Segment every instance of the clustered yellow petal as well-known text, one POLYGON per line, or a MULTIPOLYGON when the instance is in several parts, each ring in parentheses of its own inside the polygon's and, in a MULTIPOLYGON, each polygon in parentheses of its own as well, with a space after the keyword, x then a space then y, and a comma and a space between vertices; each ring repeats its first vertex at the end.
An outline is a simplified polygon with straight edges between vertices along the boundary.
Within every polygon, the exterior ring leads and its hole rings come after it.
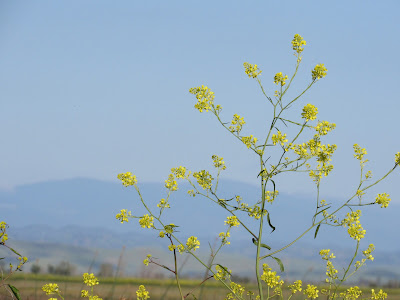
POLYGON ((210 175, 208 171, 202 170, 201 171, 193 173, 193 177, 196 178, 197 181, 200 186, 205 190, 211 189, 213 177, 210 175))
POLYGON ((175 178, 173 174, 170 174, 167 180, 165 180, 165 188, 166 188, 171 191, 176 191, 178 189, 177 180, 176 182, 175 178))
POLYGON ((361 210, 357 210, 357 211, 349 213, 346 214, 346 218, 342 220, 342 221, 341 225, 344 227, 348 227, 348 234, 354 239, 358 241, 359 241, 363 238, 364 238, 366 232, 361 225, 359 219, 361 215, 361 210))
POLYGON ((273 134, 272 137, 272 141, 275 146, 278 142, 279 143, 283 146, 284 146, 284 143, 288 142, 288 139, 286 139, 286 134, 283 134, 279 131, 278 130, 277 134, 273 134))
POLYGON ((131 175, 133 174, 131 172, 127 172, 125 173, 121 173, 117 175, 117 178, 121 180, 123 185, 123 186, 127 187, 132 185, 136 185, 137 183, 137 179, 135 175, 131 175))
POLYGON ((257 141, 257 138, 253 137, 253 135, 249 135, 251 136, 245 136, 241 138, 243 143, 248 147, 246 148, 250 148, 252 145, 254 148, 257 141))
POLYGON ((330 123, 327 121, 322 121, 318 123, 316 127, 315 125, 315 129, 318 133, 318 134, 322 136, 325 135, 332 130, 335 129, 336 125, 335 123, 330 123))
POLYGON ((392 200, 389 198, 389 194, 385 193, 381 193, 383 194, 379 194, 376 196, 375 203, 381 204, 381 208, 385 208, 388 207, 389 203, 392 200))
POLYGON ((120 223, 129 222, 129 219, 128 218, 132 216, 131 213, 131 211, 128 212, 126 209, 122 209, 116 216, 116 219, 120 220, 122 222, 120 223))
POLYGON ((307 285, 307 287, 304 291, 303 293, 309 298, 316 299, 314 298, 318 298, 318 292, 319 292, 316 286, 312 285, 307 285))
POLYGON ((286 74, 285 76, 281 73, 283 72, 281 72, 277 73, 274 77, 274 83, 278 85, 284 86, 286 83, 286 79, 287 81, 288 77, 286 74))
POLYGON ((88 286, 93 286, 99 284, 99 282, 98 280, 93 273, 89 274, 90 273, 84 273, 83 276, 83 282, 88 286))
POLYGON ((397 152, 395 155, 395 163, 400 166, 400 152, 397 152))
POLYGON ((376 294, 374 289, 371 289, 371 294, 372 292, 371 299, 376 300, 384 299, 387 298, 387 293, 383 292, 382 289, 377 293, 376 294))
POLYGON ((302 281, 300 280, 298 280, 293 283, 293 284, 288 286, 290 289, 292 294, 296 293, 297 291, 301 291, 302 289, 302 281))
POLYGON ((192 250, 194 251, 199 248, 200 244, 200 242, 197 237, 192 236, 190 237, 189 237, 186 243, 187 249, 188 250, 192 250))
POLYGON ((226 168, 225 163, 222 157, 216 156, 218 155, 213 155, 212 158, 214 167, 221 170, 225 170, 226 168))
POLYGON ((354 286, 356 287, 351 287, 346 290, 345 292, 341 293, 340 292, 340 296, 344 298, 345 299, 354 300, 358 298, 362 293, 362 292, 358 286, 354 286))
POLYGON ((199 110, 199 112, 203 112, 203 110, 207 112, 213 108, 214 104, 214 99, 215 97, 213 92, 206 86, 202 85, 201 87, 196 87, 189 90, 190 93, 195 95, 198 101, 196 105, 195 103, 195 108, 199 110))
POLYGON ((139 219, 139 223, 142 228, 150 228, 154 227, 154 222, 153 224, 154 218, 154 217, 147 214, 145 215, 139 219))
POLYGON ((57 284, 53 283, 51 283, 43 285, 42 290, 47 294, 45 295, 49 295, 54 294, 59 292, 59 288, 57 284))
POLYGON ((235 133, 235 131, 238 135, 242 129, 243 125, 247 122, 244 121, 244 118, 237 114, 234 114, 231 122, 231 126, 229 126, 229 130, 233 133, 235 133))
POLYGON ((225 220, 225 224, 231 227, 237 227, 241 224, 240 223, 237 218, 236 216, 228 216, 226 222, 225 220))
POLYGON ((257 64, 250 64, 246 62, 243 65, 245 69, 245 73, 251 78, 255 78, 261 74, 263 72, 258 68, 257 64))
POLYGON ((8 240, 8 234, 6 232, 7 227, 7 223, 3 221, 1 222, 0 223, 0 243, 3 244, 8 240))
POLYGON ((326 76, 327 74, 327 70, 324 64, 319 64, 315 66, 315 67, 312 71, 312 81, 317 80, 326 76))
POLYGON ((148 290, 147 292, 145 288, 143 285, 140 285, 138 290, 136 292, 137 296, 137 300, 145 300, 150 298, 148 290))
POLYGON ((233 292, 227 294, 226 298, 224 299, 227 300, 234 299, 238 299, 239 296, 240 298, 245 290, 246 289, 239 284, 236 284, 236 283, 232 281, 230 284, 230 287, 233 292))
POLYGON ((292 43, 293 49, 295 51, 299 54, 304 50, 302 47, 304 45, 306 45, 306 41, 298 34, 295 34, 293 39, 291 43, 292 43))
POLYGON ((231 272, 231 271, 224 267, 219 265, 216 265, 216 271, 217 271, 215 275, 213 276, 215 280, 219 280, 224 281, 228 278, 230 278, 231 272))
POLYGON ((280 276, 276 275, 276 271, 272 271, 268 264, 263 264, 263 272, 261 276, 261 280, 263 280, 268 286, 272 288, 278 286, 282 286, 284 281, 280 280, 280 276))
POLYGON ((311 104, 308 104, 304 106, 303 111, 301 114, 303 116, 301 117, 307 120, 305 121, 315 120, 317 116, 318 112, 318 108, 311 104))

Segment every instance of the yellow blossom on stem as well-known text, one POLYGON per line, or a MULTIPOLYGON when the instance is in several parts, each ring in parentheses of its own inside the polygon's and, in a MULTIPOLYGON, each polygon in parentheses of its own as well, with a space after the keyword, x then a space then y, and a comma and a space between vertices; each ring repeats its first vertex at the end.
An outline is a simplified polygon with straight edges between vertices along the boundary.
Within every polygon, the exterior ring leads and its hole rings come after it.
POLYGON ((127 218, 131 217, 131 211, 128 212, 126 209, 122 209, 119 214, 116 215, 116 219, 120 220, 122 222, 120 223, 129 222, 129 219, 127 218))
POLYGON ((140 285, 138 290, 136 292, 137 296, 137 300, 145 300, 150 298, 148 290, 147 292, 145 288, 143 285, 140 285))
POLYGON ((302 47, 304 45, 306 45, 306 41, 298 34, 295 34, 295 35, 291 43, 292 43, 293 49, 295 51, 299 54, 304 50, 302 47))
POLYGON ((286 79, 287 81, 288 77, 287 75, 283 76, 282 72, 277 73, 274 77, 274 83, 278 85, 284 86, 286 83, 286 79))
POLYGON ((213 92, 206 86, 202 85, 201 87, 196 87, 189 90, 190 93, 195 95, 198 101, 196 105, 195 104, 195 108, 199 110, 199 112, 203 112, 203 110, 207 112, 213 108, 214 104, 214 99, 215 97, 213 92))
POLYGON ((137 183, 137 179, 135 175, 131 175, 133 174, 131 172, 127 172, 125 173, 121 173, 117 175, 117 178, 121 180, 123 185, 123 186, 127 187, 132 185, 136 185, 137 183))
POLYGON ((306 119, 306 121, 315 120, 317 116, 318 112, 318 108, 311 104, 306 104, 308 105, 304 106, 302 114, 302 118, 306 119))
POLYGON ((381 193, 383 194, 379 194, 376 196, 375 203, 381 204, 381 208, 385 208, 388 207, 389 203, 392 200, 389 198, 389 194, 385 193, 381 193))
POLYGON ((218 155, 213 155, 212 158, 214 167, 218 169, 225 170, 226 168, 225 163, 222 157, 216 156, 218 155))
POLYGON ((309 298, 316 299, 314 298, 318 298, 318 292, 319 292, 316 286, 312 285, 307 285, 307 287, 304 291, 303 293, 309 298))
POLYGON ((246 148, 250 148, 251 146, 255 147, 255 143, 257 142, 257 138, 253 137, 253 135, 248 136, 242 137, 242 142, 248 147, 246 148))
POLYGON ((47 294, 45 295, 49 295, 54 294, 59 292, 59 288, 57 284, 53 283, 51 283, 43 285, 42 290, 47 294))
POLYGON ((258 68, 257 64, 250 64, 246 62, 243 65, 245 69, 245 73, 251 78, 255 78, 261 74, 263 72, 258 68))
POLYGON ((371 299, 377 300, 380 299, 384 300, 383 299, 387 298, 387 293, 383 292, 382 289, 377 293, 376 294, 374 289, 371 289, 371 294, 372 292, 371 299))
POLYGON ((147 214, 143 216, 139 221, 140 226, 143 228, 150 228, 154 227, 154 223, 153 225, 154 218, 153 217, 148 215, 149 214, 147 214))
POLYGON ((211 189, 213 177, 210 175, 208 171, 202 170, 202 171, 193 173, 193 177, 197 179, 198 184, 205 190, 211 189))
POLYGON ((315 67, 312 71, 312 80, 314 81, 326 76, 327 74, 327 70, 324 65, 325 64, 319 64, 315 66, 315 67))
POLYGON ((186 245, 188 250, 192 250, 194 251, 199 248, 200 244, 199 239, 198 241, 197 237, 192 236, 190 237, 189 237, 186 243, 186 245))
POLYGON ((278 142, 279 143, 283 146, 284 146, 284 143, 288 142, 288 139, 286 139, 286 134, 283 134, 279 131, 278 130, 277 134, 273 134, 272 137, 272 141, 275 146, 278 142))
POLYGON ((231 227, 236 226, 234 227, 238 227, 240 224, 240 222, 238 220, 236 216, 228 216, 227 219, 227 221, 225 221, 225 224, 230 226, 231 227))
POLYGON ((83 282, 88 286, 93 286, 99 284, 99 282, 98 280, 93 273, 89 274, 90 273, 84 273, 83 276, 83 282))

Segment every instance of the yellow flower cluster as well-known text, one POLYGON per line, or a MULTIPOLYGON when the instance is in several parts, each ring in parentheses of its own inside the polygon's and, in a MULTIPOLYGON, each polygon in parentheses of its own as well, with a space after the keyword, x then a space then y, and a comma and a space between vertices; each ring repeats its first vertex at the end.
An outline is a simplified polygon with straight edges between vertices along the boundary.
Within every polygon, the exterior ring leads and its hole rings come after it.
POLYGON ((127 218, 132 217, 131 212, 130 210, 129 213, 126 209, 122 209, 116 216, 116 220, 117 219, 121 221, 121 223, 127 222, 130 220, 127 218))
POLYGON ((358 144, 354 144, 353 146, 355 154, 354 155, 355 158, 361 162, 359 163, 363 166, 368 161, 367 159, 363 160, 365 154, 366 156, 367 152, 365 148, 361 148, 358 144))
POLYGON ((233 118, 231 122, 231 126, 229 126, 229 130, 233 133, 235 133, 235 131, 238 135, 242 129, 243 125, 247 122, 244 121, 244 118, 237 114, 234 114, 233 118))
POLYGON ((264 210, 262 213, 262 209, 259 206, 255 205, 252 207, 246 207, 247 204, 243 203, 241 205, 241 209, 245 211, 247 211, 249 216, 254 218, 257 220, 261 218, 261 215, 265 215, 264 216, 267 214, 267 210, 264 210))
POLYGON ((324 64, 319 64, 315 66, 315 67, 312 71, 312 80, 314 81, 326 76, 327 74, 327 70, 324 64))
POLYGON ((0 223, 0 244, 4 244, 8 239, 8 236, 6 232, 7 227, 7 223, 3 221, 1 222, 0 223))
POLYGON ((230 285, 230 287, 233 292, 234 293, 228 293, 225 299, 223 300, 238 299, 238 298, 240 299, 242 295, 245 290, 246 289, 239 284, 234 283, 236 282, 231 282, 230 285))
POLYGON ((186 168, 182 166, 177 167, 179 168, 173 168, 171 169, 171 173, 174 174, 177 179, 185 179, 186 177, 186 168))
POLYGON ((301 117, 307 120, 305 121, 315 120, 317 116, 318 112, 318 108, 311 104, 308 104, 304 106, 303 111, 301 114, 303 116, 301 117))
POLYGON ((321 136, 325 135, 332 130, 335 129, 336 125, 335 123, 330 123, 327 121, 322 121, 318 123, 317 126, 314 127, 315 129, 318 133, 321 136))
POLYGON ((229 225, 231 227, 235 227, 233 226, 237 227, 241 224, 240 223, 237 218, 236 216, 228 216, 226 221, 225 222, 224 221, 225 225, 229 225))
POLYGON ((323 249, 321 250, 320 250, 319 254, 323 260, 327 260, 335 258, 334 254, 329 252, 332 250, 328 249, 323 249))
POLYGON ((43 285, 42 289, 46 294, 47 295, 56 294, 54 293, 59 293, 59 288, 57 284, 53 283, 51 283, 43 285))
POLYGON ((83 282, 88 286, 94 286, 98 284, 99 284, 99 282, 98 280, 93 273, 89 274, 90 273, 84 273, 83 276, 83 282))
POLYGON ((165 188, 166 188, 171 191, 176 191, 178 189, 177 180, 176 182, 175 178, 173 174, 170 174, 167 180, 165 180, 165 188))
POLYGON ((218 155, 213 155, 212 158, 214 167, 218 169, 225 170, 226 168, 225 163, 222 157, 216 156, 218 155))
POLYGON ((146 258, 145 260, 144 258, 143 264, 147 266, 149 265, 151 258, 152 255, 148 254, 146 258))
POLYGON ((263 72, 258 68, 257 64, 250 64, 246 62, 243 65, 245 69, 245 73, 250 77, 248 78, 255 78, 261 74, 263 72))
POLYGON ((295 51, 299 54, 304 50, 302 47, 304 45, 306 45, 306 41, 298 34, 295 34, 295 35, 291 43, 292 43, 293 49, 295 51))
POLYGON ((162 208, 170 208, 170 206, 168 202, 167 202, 163 197, 157 205, 157 207, 162 208))
POLYGON ((356 299, 362 294, 362 292, 358 286, 354 286, 356 287, 351 287, 346 290, 345 292, 341 293, 340 294, 341 297, 343 297, 343 299, 355 300, 356 299))
POLYGON ((145 288, 143 285, 140 285, 138 290, 136 291, 137 299, 138 300, 145 300, 150 298, 148 290, 147 292, 145 288))
POLYGON ((280 280, 280 276, 276 275, 276 271, 272 271, 268 264, 263 264, 263 273, 261 276, 261 280, 263 280, 268 286, 272 288, 278 286, 282 286, 283 284, 283 280, 280 280))
POLYGON ((383 194, 379 194, 376 196, 375 203, 381 204, 381 208, 385 208, 388 207, 389 203, 392 200, 389 198, 389 194, 385 193, 381 193, 383 194))
POLYGON ((286 134, 282 134, 279 130, 277 133, 278 134, 273 134, 272 137, 272 141, 275 146, 278 142, 279 143, 283 146, 285 145, 283 144, 289 141, 286 138, 286 134))
POLYGON ((154 218, 155 217, 150 216, 148 214, 144 215, 141 219, 140 217, 139 223, 142 228, 150 228, 154 227, 154 222, 153 224, 154 218))
POLYGON ((291 291, 292 294, 296 293, 297 291, 301 291, 302 289, 302 281, 300 280, 298 280, 293 283, 293 284, 288 286, 291 291))
POLYGON ((203 110, 207 112, 213 108, 214 104, 214 99, 215 97, 213 92, 206 86, 202 85, 201 87, 197 87, 189 89, 190 93, 195 95, 198 101, 196 105, 195 104, 195 108, 199 110, 199 112, 203 112, 203 110))
POLYGON ((395 163, 400 166, 400 152, 397 152, 395 155, 395 163))
POLYGON ((288 77, 287 75, 283 76, 282 72, 277 73, 274 77, 274 83, 278 85, 284 86, 286 83, 286 79, 287 81, 288 77))
POLYGON ((225 244, 229 245, 230 243, 227 239, 229 236, 230 238, 230 233, 228 230, 225 234, 225 232, 221 232, 219 235, 219 239, 220 237, 222 241, 221 240, 222 244, 226 245, 225 244))
POLYGON ((136 185, 137 183, 137 179, 135 175, 131 175, 133 174, 131 172, 127 172, 125 173, 121 173, 117 175, 117 178, 121 180, 123 185, 123 186, 127 187, 132 185, 136 185))
POLYGON ((318 298, 318 292, 319 292, 316 286, 312 285, 307 285, 307 287, 304 291, 303 293, 309 298, 316 299, 314 298, 318 298))
POLYGON ((208 171, 202 170, 203 171, 193 173, 193 177, 196 178, 197 181, 200 186, 205 190, 211 189, 213 177, 210 175, 208 171))
POLYGON ((189 237, 186 243, 187 249, 188 250, 192 250, 194 251, 199 248, 200 244, 199 239, 198 241, 197 237, 196 237, 193 236, 189 237))
POLYGON ((372 293, 371 299, 376 300, 384 299, 387 298, 387 293, 383 292, 382 289, 377 293, 376 294, 374 289, 371 289, 371 293, 372 293))
POLYGON ((253 135, 251 135, 246 137, 246 136, 241 139, 243 143, 248 147, 246 148, 250 148, 251 146, 255 147, 255 143, 257 142, 257 138, 253 137, 253 135))
POLYGON ((228 278, 230 278, 231 272, 231 270, 229 270, 226 268, 219 265, 216 265, 216 271, 217 271, 215 275, 213 276, 215 280, 219 280, 224 281, 228 278))
POLYGON ((273 203, 273 202, 278 195, 279 195, 279 191, 277 190, 273 191, 266 191, 265 194, 265 198, 269 203, 273 203))
POLYGON ((370 244, 368 248, 366 248, 368 249, 362 252, 363 254, 366 258, 367 259, 373 261, 374 259, 374 258, 371 253, 375 250, 375 248, 374 244, 370 244))
POLYGON ((357 210, 356 212, 347 213, 346 218, 342 220, 342 221, 341 225, 344 227, 348 227, 348 234, 354 239, 358 241, 365 237, 364 236, 366 232, 361 225, 359 219, 361 215, 361 210, 357 210))
POLYGON ((164 227, 164 231, 165 229, 166 233, 171 234, 174 232, 174 228, 177 227, 179 226, 177 226, 172 223, 168 225, 165 225, 164 227))

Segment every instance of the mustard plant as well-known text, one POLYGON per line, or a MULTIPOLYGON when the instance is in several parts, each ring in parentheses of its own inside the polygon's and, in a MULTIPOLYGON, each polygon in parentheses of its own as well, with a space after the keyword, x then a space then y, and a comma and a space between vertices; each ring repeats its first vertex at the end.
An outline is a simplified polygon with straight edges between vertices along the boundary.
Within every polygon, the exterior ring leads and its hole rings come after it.
MULTIPOLYGON (((291 42, 296 60, 295 68, 291 76, 279 72, 275 74, 272 80, 277 89, 271 94, 263 86, 260 78, 262 71, 257 64, 243 63, 245 75, 257 82, 266 100, 271 106, 271 114, 265 137, 259 138, 252 134, 244 134, 246 122, 243 116, 235 113, 230 122, 222 119, 222 106, 215 103, 215 93, 205 85, 191 88, 189 92, 196 97, 197 103, 193 106, 201 113, 211 113, 226 131, 256 156, 259 162, 259 169, 255 171, 260 185, 261 197, 252 202, 245 202, 241 196, 235 195, 228 199, 218 196, 218 184, 221 173, 227 168, 222 157, 213 154, 212 159, 215 172, 201 170, 193 172, 182 166, 173 168, 165 181, 166 196, 159 201, 156 207, 151 207, 142 196, 136 176, 130 172, 118 174, 118 178, 125 187, 134 187, 147 214, 136 216, 126 209, 122 209, 115 217, 123 224, 131 219, 137 219, 142 228, 153 229, 155 237, 166 238, 169 242, 168 249, 174 262, 173 266, 167 266, 159 262, 149 254, 143 261, 144 265, 155 264, 174 274, 181 299, 185 299, 195 291, 184 292, 181 287, 177 264, 177 255, 185 253, 191 255, 212 274, 198 284, 201 285, 212 277, 228 289, 225 299, 269 299, 276 296, 283 299, 283 286, 289 287, 290 293, 289 299, 296 293, 301 293, 307 298, 314 299, 322 296, 328 298, 358 299, 362 293, 358 286, 351 287, 341 294, 337 289, 367 262, 373 260, 374 245, 370 244, 366 250, 362 250, 363 259, 355 260, 360 251, 360 240, 364 238, 366 232, 360 223, 361 209, 356 210, 352 208, 376 204, 384 208, 388 207, 390 196, 385 193, 378 194, 374 199, 367 197, 367 191, 384 179, 400 165, 400 151, 395 156, 393 165, 385 175, 371 183, 372 172, 364 170, 368 161, 365 157, 368 152, 358 144, 354 144, 354 157, 360 162, 360 180, 352 195, 337 207, 322 198, 320 194, 321 183, 333 170, 332 158, 338 145, 323 142, 327 135, 336 128, 336 124, 325 120, 318 120, 318 108, 310 103, 304 105, 296 121, 286 118, 286 111, 310 89, 327 75, 327 69, 324 64, 317 64, 311 71, 309 84, 293 98, 287 99, 287 92, 298 72, 306 41, 297 33, 291 42), (335 268, 333 261, 335 256, 330 249, 322 249, 320 253, 322 260, 326 262, 326 278, 327 288, 319 290, 317 286, 309 284, 305 287, 300 279, 287 285, 267 262, 267 258, 276 262, 283 273, 284 266, 278 255, 313 230, 316 238, 321 226, 346 227, 349 237, 355 241, 354 254, 347 267, 341 272, 335 268), (288 172, 306 172, 315 184, 316 192, 315 212, 310 227, 285 246, 277 249, 263 242, 263 235, 266 225, 274 230, 268 206, 279 199, 278 176, 288 172), (196 251, 201 245, 196 236, 190 236, 185 240, 180 240, 176 234, 178 225, 164 222, 163 215, 164 209, 170 209, 170 197, 177 190, 179 180, 187 181, 191 187, 187 192, 190 197, 203 197, 226 210, 229 214, 225 222, 226 231, 219 233, 219 244, 213 252, 211 263, 206 264, 197 256, 196 251), (214 262, 220 249, 230 243, 229 238, 233 229, 241 225, 248 233, 256 248, 255 269, 258 292, 246 291, 245 287, 231 280, 232 271, 228 267, 214 262), (258 224, 258 231, 252 231, 248 225, 249 219, 254 219, 258 224), (313 136, 308 140, 301 139, 302 134, 309 130, 313 136), (348 210, 343 220, 335 215, 341 210, 348 210), (295 128, 289 132, 283 130, 284 126, 295 128)), ((370 299, 384 299, 388 295, 381 290, 377 293, 372 289, 370 299)), ((149 299, 148 293, 142 285, 137 293, 139 299, 149 299)))
MULTIPOLYGON (((22 271, 22 267, 28 260, 28 258, 20 254, 14 249, 7 244, 8 237, 7 230, 9 227, 7 223, 1 220, 0 225, 0 245, 10 250, 17 257, 18 265, 13 265, 10 261, 8 271, 4 270, 0 267, 1 275, 0 287, 4 288, 8 292, 12 298, 21 299, 20 297, 19 290, 14 286, 8 283, 7 282, 10 277, 17 271, 22 271)), ((6 259, 3 256, 0 260, 6 259)))

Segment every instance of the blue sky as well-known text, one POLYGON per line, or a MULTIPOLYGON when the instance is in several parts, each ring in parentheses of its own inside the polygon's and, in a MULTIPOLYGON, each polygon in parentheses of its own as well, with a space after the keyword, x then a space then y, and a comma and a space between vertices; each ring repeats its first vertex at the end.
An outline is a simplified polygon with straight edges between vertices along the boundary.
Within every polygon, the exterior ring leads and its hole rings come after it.
MULTIPOLYGON (((140 181, 164 181, 171 167, 183 165, 193 170, 211 169, 211 155, 217 154, 225 158, 228 169, 223 177, 257 185, 258 166, 256 157, 219 126, 211 114, 201 114, 194 109, 195 98, 188 93, 188 88, 204 84, 215 92, 215 102, 223 106, 223 118, 229 122, 235 112, 241 114, 247 122, 244 132, 262 138, 271 115, 271 109, 256 83, 244 74, 243 62, 257 63, 263 71, 261 78, 267 91, 272 94, 274 90, 273 77, 277 72, 292 74, 295 62, 290 42, 296 33, 301 34, 307 42, 297 80, 293 86, 293 96, 310 81, 310 69, 322 62, 328 69, 328 75, 314 86, 293 109, 289 116, 297 119, 304 104, 311 103, 319 107, 319 119, 337 123, 337 128, 325 141, 339 145, 333 161, 336 170, 323 182, 322 191, 327 197, 343 198, 353 192, 358 182, 359 166, 353 155, 352 144, 357 143, 368 150, 369 166, 376 180, 394 165, 394 154, 400 150, 399 126, 398 122, 400 107, 398 92, 400 62, 397 55, 400 48, 398 13, 400 6, 398 1, 227 1, 1 1, 0 6, 0 124, 2 140, 0 167, 0 189, 11 189, 22 184, 78 177, 115 181, 118 172, 133 171, 140 181)), ((282 177, 277 189, 287 193, 314 194, 314 186, 306 174, 282 177)), ((400 169, 372 192, 388 192, 396 203, 400 203, 400 169)))

